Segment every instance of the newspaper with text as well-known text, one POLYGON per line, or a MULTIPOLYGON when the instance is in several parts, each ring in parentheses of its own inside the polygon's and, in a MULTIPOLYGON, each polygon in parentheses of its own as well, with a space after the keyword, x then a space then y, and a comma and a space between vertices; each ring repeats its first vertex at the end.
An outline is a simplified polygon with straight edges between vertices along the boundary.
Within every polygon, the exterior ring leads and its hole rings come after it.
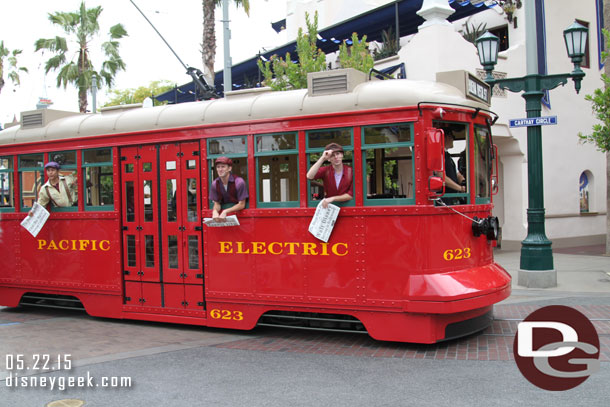
POLYGON ((204 218, 204 224, 210 227, 218 227, 239 226, 240 224, 236 215, 231 215, 226 217, 225 221, 217 221, 212 218, 204 218))
POLYGON ((329 203, 326 209, 322 207, 322 203, 319 203, 316 209, 315 213, 309 226, 309 232, 321 241, 328 242, 340 210, 338 206, 329 203))
POLYGON ((32 216, 27 216, 22 220, 21 225, 34 237, 36 237, 46 222, 50 214, 47 210, 36 202, 35 202, 31 210, 32 216))

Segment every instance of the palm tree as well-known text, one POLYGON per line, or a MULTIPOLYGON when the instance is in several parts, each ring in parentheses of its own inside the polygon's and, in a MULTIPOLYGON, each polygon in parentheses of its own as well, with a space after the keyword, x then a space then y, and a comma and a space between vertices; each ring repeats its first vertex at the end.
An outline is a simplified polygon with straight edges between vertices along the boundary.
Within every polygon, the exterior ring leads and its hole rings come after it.
POLYGON ((16 85, 20 85, 20 80, 19 71, 27 73, 28 71, 26 67, 17 67, 17 56, 21 54, 22 50, 16 49, 12 51, 5 47, 3 39, 0 43, 0 93, 5 84, 4 75, 5 70, 4 65, 4 60, 7 56, 8 66, 8 72, 7 77, 16 85))
MULTIPOLYGON (((203 12, 204 17, 202 42, 201 47, 202 59, 204 70, 204 74, 209 82, 209 85, 213 86, 214 76, 214 68, 216 49, 215 20, 215 8, 222 4, 222 0, 202 0, 203 12)), ((249 0, 233 0, 238 7, 243 6, 246 13, 249 17, 249 11, 250 7, 249 0)))
POLYGON ((63 85, 64 89, 71 83, 78 88, 79 109, 83 114, 87 110, 87 90, 91 87, 94 77, 98 88, 102 86, 102 79, 110 89, 116 75, 121 70, 125 70, 125 64, 118 52, 119 44, 118 40, 127 35, 125 28, 120 24, 113 25, 109 31, 110 39, 102 44, 101 47, 107 59, 102 63, 102 67, 99 72, 95 69, 90 58, 89 49, 90 43, 98 33, 99 29, 98 18, 102 11, 102 6, 87 9, 83 1, 79 10, 75 12, 57 12, 49 14, 49 20, 63 29, 78 45, 78 50, 72 59, 68 60, 68 39, 58 36, 48 39, 38 39, 35 43, 35 51, 48 50, 56 55, 47 60, 45 67, 45 72, 59 69, 57 80, 57 87, 63 85))

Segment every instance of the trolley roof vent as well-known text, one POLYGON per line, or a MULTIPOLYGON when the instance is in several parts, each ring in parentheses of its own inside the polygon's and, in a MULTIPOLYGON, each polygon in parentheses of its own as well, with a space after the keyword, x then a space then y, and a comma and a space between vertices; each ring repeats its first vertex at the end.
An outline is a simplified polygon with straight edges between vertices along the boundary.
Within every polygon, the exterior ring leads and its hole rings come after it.
POLYGON ((26 128, 43 127, 44 120, 42 111, 33 111, 35 112, 22 113, 21 118, 22 128, 26 128))
POLYGON ((353 68, 346 69, 343 69, 310 73, 308 75, 308 90, 309 96, 318 96, 352 92, 356 86, 367 81, 366 74, 353 68))
POLYGON ((37 109, 39 110, 27 111, 21 113, 21 129, 28 129, 39 128, 44 127, 53 121, 66 117, 81 114, 77 112, 64 111, 49 109, 37 109))

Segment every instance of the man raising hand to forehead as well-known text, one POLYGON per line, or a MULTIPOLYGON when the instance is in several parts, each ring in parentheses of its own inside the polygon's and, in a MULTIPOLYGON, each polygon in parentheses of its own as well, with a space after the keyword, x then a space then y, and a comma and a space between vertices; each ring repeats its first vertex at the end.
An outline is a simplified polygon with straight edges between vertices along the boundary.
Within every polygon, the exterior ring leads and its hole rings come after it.
POLYGON ((331 143, 326 146, 323 153, 317 161, 307 172, 307 178, 311 180, 318 179, 323 179, 325 198, 321 201, 323 208, 327 208, 329 203, 336 202, 344 202, 352 199, 352 168, 343 164, 344 149, 336 143, 331 143), (325 161, 329 161, 331 165, 323 167, 321 167, 325 161))

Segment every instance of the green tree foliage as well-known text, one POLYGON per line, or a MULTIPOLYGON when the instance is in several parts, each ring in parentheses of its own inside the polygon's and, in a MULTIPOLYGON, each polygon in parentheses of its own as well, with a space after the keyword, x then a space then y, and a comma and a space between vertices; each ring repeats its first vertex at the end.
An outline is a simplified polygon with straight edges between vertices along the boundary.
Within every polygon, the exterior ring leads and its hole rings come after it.
POLYGON ((399 43, 396 39, 396 36, 391 25, 387 30, 382 30, 382 39, 381 46, 375 45, 375 49, 373 55, 374 60, 380 60, 397 54, 400 49, 399 43))
POLYGON ((291 58, 290 53, 286 53, 285 60, 274 54, 270 59, 264 63, 260 60, 257 61, 259 68, 263 74, 264 78, 263 84, 270 87, 274 90, 303 89, 307 87, 307 73, 322 71, 326 69, 326 54, 317 47, 318 19, 317 11, 314 16, 314 21, 310 23, 309 14, 306 12, 306 23, 308 31, 305 35, 301 27, 299 28, 296 42, 296 49, 299 59, 297 63, 293 62, 291 58))
MULTIPOLYGON (((263 85, 268 86, 275 90, 283 90, 307 88, 307 73, 327 70, 325 53, 317 47, 318 23, 318 16, 317 11, 314 15, 314 19, 312 23, 307 12, 305 16, 307 28, 307 33, 303 33, 302 27, 298 31, 296 43, 296 51, 299 59, 296 63, 292 61, 291 55, 287 52, 284 59, 274 54, 265 64, 259 59, 257 63, 264 77, 263 85)), ((345 41, 341 44, 339 54, 340 65, 344 68, 354 68, 367 73, 374 65, 374 61, 369 51, 365 36, 359 41, 357 33, 353 33, 351 47, 345 41)))
POLYGON ((374 67, 374 60, 369 50, 365 34, 359 41, 357 33, 353 32, 351 40, 353 45, 348 46, 345 40, 340 46, 339 53, 339 61, 342 68, 353 68, 361 71, 367 73, 374 67))
POLYGON ((87 106, 87 92, 95 78, 98 88, 102 86, 102 81, 110 88, 113 84, 116 74, 120 71, 125 69, 125 64, 119 53, 119 40, 128 34, 125 29, 120 23, 109 28, 109 40, 101 44, 101 48, 105 55, 106 59, 101 65, 101 70, 96 70, 91 60, 89 51, 91 47, 91 43, 97 36, 100 28, 98 20, 102 10, 102 6, 87 9, 83 1, 79 10, 75 12, 57 12, 49 14, 49 20, 62 29, 70 38, 57 36, 53 38, 46 39, 42 38, 35 41, 35 51, 46 50, 55 54, 46 61, 45 68, 46 73, 52 70, 59 70, 57 77, 57 87, 63 86, 65 89, 69 83, 78 88, 78 99, 80 112, 86 112, 87 106), (78 46, 73 59, 69 61, 68 39, 76 42, 78 46))
POLYGON ((474 45, 476 40, 487 31, 487 27, 486 23, 481 23, 475 27, 474 23, 469 27, 468 23, 466 23, 465 30, 463 34, 462 33, 463 38, 474 45))
MULTIPOLYGON (((596 118, 601 122, 592 126, 592 133, 587 135, 579 133, 579 137, 582 142, 589 143, 594 143, 601 152, 610 152, 610 79, 606 74, 602 74, 602 79, 605 85, 603 89, 601 88, 596 89, 592 95, 586 95, 585 99, 592 102, 592 108, 596 118)), ((606 44, 610 44, 610 32, 605 29, 602 30, 606 40, 606 44)), ((602 52, 602 60, 607 62, 608 52, 602 52)))
POLYGON ((18 67, 18 63, 17 58, 22 52, 22 50, 16 49, 11 51, 5 47, 3 39, 0 43, 0 93, 5 84, 4 76, 5 72, 5 68, 4 63, 6 58, 8 65, 6 70, 8 79, 10 79, 15 85, 19 86, 21 82, 19 74, 21 72, 29 73, 26 67, 18 67))
POLYGON ((164 81, 153 81, 147 86, 141 86, 137 88, 121 89, 115 89, 110 92, 111 96, 110 100, 103 107, 138 103, 142 103, 144 99, 153 95, 158 95, 174 88, 174 84, 168 81, 162 80, 164 81))

